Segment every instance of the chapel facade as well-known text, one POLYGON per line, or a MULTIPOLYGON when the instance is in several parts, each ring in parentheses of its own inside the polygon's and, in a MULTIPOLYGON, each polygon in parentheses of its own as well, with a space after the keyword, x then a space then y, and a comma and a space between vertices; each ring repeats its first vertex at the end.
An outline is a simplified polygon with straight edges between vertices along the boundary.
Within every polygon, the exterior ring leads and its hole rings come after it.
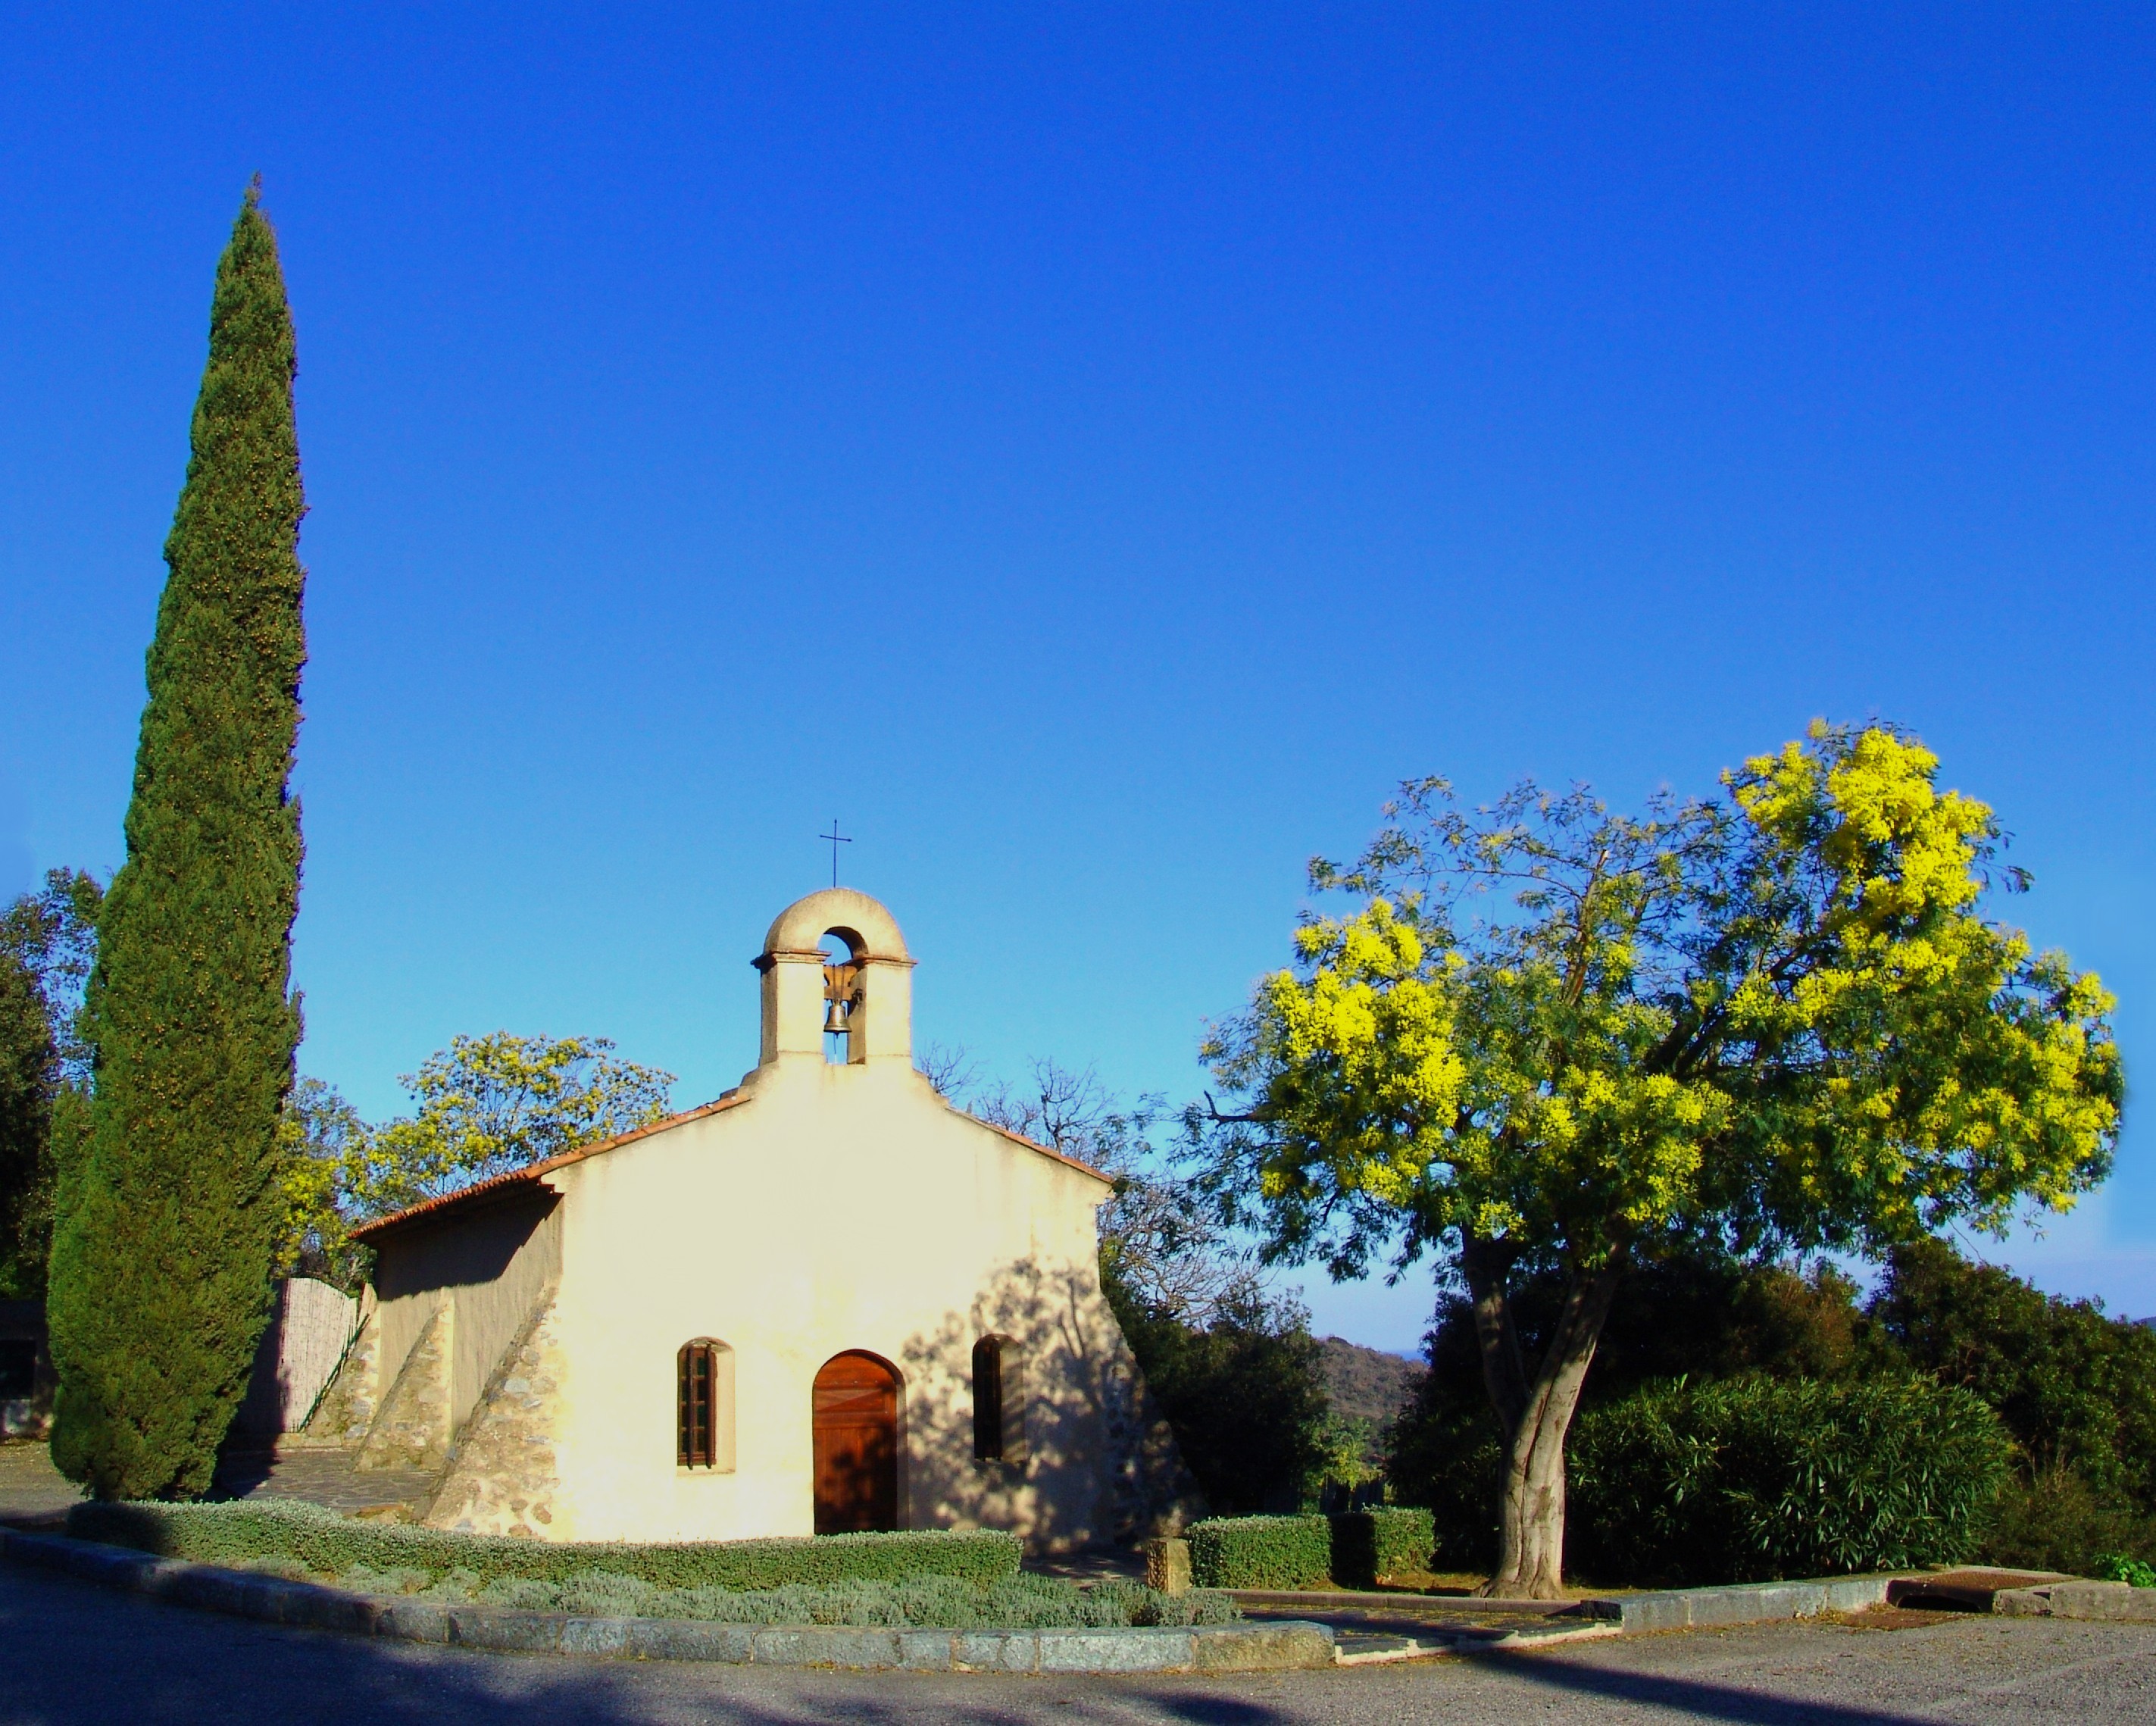
POLYGON ((416 1511, 431 1526, 563 1540, 724 1539, 880 1528, 1002 1527, 1046 1549, 1067 1549, 1152 1531, 1180 1515, 1189 1484, 1099 1284, 1097 1212, 1111 1184, 1099 1171, 962 1112, 914 1070, 911 1041, 912 957, 891 914, 867 895, 836 888, 808 896, 779 914, 757 960, 762 998, 760 1058, 737 1089, 702 1107, 382 1219, 356 1232, 377 1255, 367 1313, 308 1431, 358 1446, 361 1467, 424 1471, 434 1483, 416 1511))

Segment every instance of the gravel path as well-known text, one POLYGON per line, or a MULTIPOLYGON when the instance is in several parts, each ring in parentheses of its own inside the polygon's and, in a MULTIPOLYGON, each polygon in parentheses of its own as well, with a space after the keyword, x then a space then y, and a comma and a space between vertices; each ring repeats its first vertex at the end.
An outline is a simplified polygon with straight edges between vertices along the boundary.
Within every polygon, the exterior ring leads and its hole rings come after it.
POLYGON ((0 1445, 0 1516, 34 1515, 66 1508, 79 1499, 80 1489, 52 1467, 48 1446, 41 1442, 12 1442, 0 1445))
POLYGON ((1009 1726, 1027 1723, 1219 1723, 1219 1726, 1395 1726, 1403 1721, 1465 1726, 1682 1726, 1712 1722, 1743 1726, 1899 1726, 1921 1721, 1991 1726, 2156 1720, 2156 1627, 1979 1617, 1894 1633, 1797 1625, 1587 1642, 1539 1653, 1223 1679, 1064 1679, 839 1673, 497 1657, 275 1629, 122 1595, 60 1577, 0 1564, 0 1726, 75 1726, 75 1723, 276 1722, 276 1726, 389 1726, 463 1721, 551 1726, 724 1722, 768 1726, 834 1720, 1009 1726))

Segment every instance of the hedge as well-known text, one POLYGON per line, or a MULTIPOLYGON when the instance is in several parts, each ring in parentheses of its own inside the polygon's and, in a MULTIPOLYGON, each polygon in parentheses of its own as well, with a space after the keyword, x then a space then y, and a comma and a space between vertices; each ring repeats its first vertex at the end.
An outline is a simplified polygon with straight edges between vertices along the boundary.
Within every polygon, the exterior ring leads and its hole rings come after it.
POLYGON ((1331 1517, 1331 1577, 1344 1587, 1366 1587, 1384 1579, 1430 1569, 1435 1543, 1433 1517, 1429 1508, 1378 1508, 1331 1517))
POLYGON ((1383 1508, 1332 1516, 1258 1516, 1214 1518, 1193 1524, 1188 1530, 1193 1581, 1201 1587, 1294 1590, 1333 1583, 1344 1587, 1367 1587, 1382 1578, 1426 1569, 1432 1556, 1435 1528, 1427 1509, 1383 1508))
POLYGON ((311 1505, 275 1502, 207 1503, 84 1503, 70 1508, 67 1526, 71 1535, 173 1558, 218 1564, 287 1558, 311 1572, 336 1576, 360 1565, 377 1571, 465 1572, 480 1586, 506 1579, 560 1584, 598 1571, 660 1587, 757 1590, 862 1580, 896 1582, 927 1576, 953 1577, 985 1586, 1017 1576, 1024 1549, 1016 1536, 1003 1531, 927 1531, 680 1544, 555 1543, 354 1520, 311 1505))
POLYGON ((2007 1470, 2010 1440, 1996 1415, 1969 1392, 1924 1378, 1881 1378, 1845 1383, 1738 1379, 1694 1386, 1681 1381, 1650 1388, 1582 1416, 1569 1444, 1567 1566, 1605 1584, 1741 1582, 1958 1563, 1972 1549, 2007 1470))
POLYGON ((1262 1515, 1200 1521, 1188 1528, 1193 1582, 1200 1587, 1289 1590, 1322 1585, 1331 1577, 1332 1533, 1330 1519, 1322 1515, 1296 1516, 1262 1515))

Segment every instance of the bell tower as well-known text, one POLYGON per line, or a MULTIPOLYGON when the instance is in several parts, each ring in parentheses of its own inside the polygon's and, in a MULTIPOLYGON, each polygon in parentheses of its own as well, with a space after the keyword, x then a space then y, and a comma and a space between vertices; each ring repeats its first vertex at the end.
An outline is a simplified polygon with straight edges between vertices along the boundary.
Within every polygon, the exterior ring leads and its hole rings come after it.
POLYGON ((824 1062, 827 1033, 844 1036, 846 1068, 898 1068, 911 1072, 911 958, 896 920, 879 902, 853 889, 833 888, 811 894, 791 905, 773 922, 755 966, 762 974, 762 1030, 759 1069, 798 1061, 824 1062), (833 962, 822 946, 826 937, 836 937, 846 948, 846 958, 833 962))

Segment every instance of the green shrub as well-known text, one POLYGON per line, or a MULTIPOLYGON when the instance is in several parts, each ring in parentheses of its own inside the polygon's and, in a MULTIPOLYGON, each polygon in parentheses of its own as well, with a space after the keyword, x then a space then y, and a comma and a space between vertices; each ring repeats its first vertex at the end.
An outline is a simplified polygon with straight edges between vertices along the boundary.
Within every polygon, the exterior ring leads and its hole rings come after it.
POLYGON ((1201 1587, 1289 1590, 1321 1585, 1330 1579, 1332 1532, 1327 1517, 1312 1516, 1255 1516, 1214 1518, 1196 1523, 1188 1528, 1193 1581, 1201 1587))
POLYGON ((1301 1503, 1311 1477, 1325 1472, 1327 1405, 1318 1347, 1297 1308, 1253 1297, 1228 1302, 1207 1328, 1196 1328, 1170 1312, 1148 1306, 1116 1272, 1104 1248, 1104 1287, 1120 1326, 1138 1361, 1149 1392, 1174 1434, 1178 1451, 1210 1507, 1223 1516, 1291 1509, 1301 1503))
POLYGON ((2097 1575, 2102 1580, 2124 1582, 2136 1589, 2156 1589, 2156 1566, 2127 1554, 2110 1554, 2098 1558, 2095 1569, 2097 1575))
POLYGON ((1567 1567, 1608 1583, 1745 1581, 1959 1562, 1969 1554, 2006 1471, 2010 1444, 1999 1420, 1972 1394, 1922 1378, 1884 1378, 1837 1384, 1748 1377, 1698 1387, 1681 1382, 1652 1388, 1580 1417, 1570 1447, 1567 1567))
POLYGON ((1016 1536, 1000 1531, 928 1531, 666 1544, 564 1543, 459 1533, 405 1525, 356 1521, 307 1504, 272 1503, 80 1503, 69 1513, 70 1534, 174 1558, 220 1564, 289 1557, 317 1574, 341 1575, 361 1565, 378 1572, 417 1570, 435 1578, 454 1570, 469 1571, 483 1585, 507 1579, 562 1584, 583 1573, 604 1571, 658 1587, 750 1590, 871 1580, 896 1583, 925 1576, 951 1577, 987 1586, 1018 1574, 1023 1547, 1016 1536))
POLYGON ((2017 1470, 2003 1486, 1989 1514, 1974 1555, 1989 1565, 2095 1575, 2103 1556, 2115 1552, 2156 1551, 2156 1518, 2141 1513, 2132 1502, 2097 1492, 2074 1466, 2059 1465, 2026 1477, 2017 1470))
POLYGON ((1331 1577, 1345 1587, 1367 1587, 1384 1578, 1428 1570, 1433 1555, 1434 1530, 1432 1514, 1427 1508, 1381 1508, 1331 1517, 1331 1577))

